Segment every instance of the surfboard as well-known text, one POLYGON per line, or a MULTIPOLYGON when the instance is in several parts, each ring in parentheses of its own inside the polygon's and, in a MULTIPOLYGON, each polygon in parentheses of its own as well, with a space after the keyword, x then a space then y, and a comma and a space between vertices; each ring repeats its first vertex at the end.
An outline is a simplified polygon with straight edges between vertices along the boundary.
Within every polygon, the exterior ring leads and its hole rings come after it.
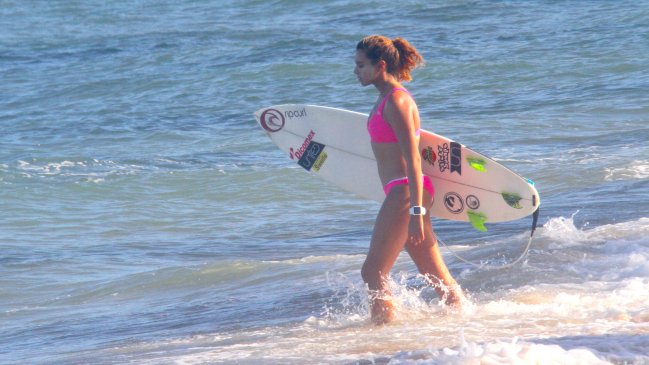
MULTIPOLYGON (((382 202, 385 196, 366 127, 368 115, 342 109, 314 105, 284 104, 258 109, 254 115, 261 128, 280 149, 293 161, 309 172, 345 190, 364 198, 382 202)), ((434 203, 430 211, 432 216, 444 219, 471 222, 476 229, 486 230, 484 223, 516 220, 534 213, 540 204, 539 195, 532 181, 524 178, 492 159, 448 138, 428 131, 421 130, 419 148, 423 173, 431 177, 435 187, 434 203)))

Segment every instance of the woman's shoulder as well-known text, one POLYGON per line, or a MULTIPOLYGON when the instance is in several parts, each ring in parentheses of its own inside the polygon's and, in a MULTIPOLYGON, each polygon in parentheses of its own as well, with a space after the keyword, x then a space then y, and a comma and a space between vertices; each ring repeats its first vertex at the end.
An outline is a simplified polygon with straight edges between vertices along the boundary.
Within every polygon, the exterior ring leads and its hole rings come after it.
POLYGON ((410 92, 406 89, 401 87, 396 87, 398 88, 394 88, 388 97, 388 101, 393 105, 397 107, 408 107, 416 104, 410 92))
POLYGON ((384 115, 386 116, 386 120, 392 124, 398 121, 408 123, 413 114, 417 110, 417 106, 414 100, 408 92, 400 91, 393 91, 388 97, 387 103, 384 108, 384 115))

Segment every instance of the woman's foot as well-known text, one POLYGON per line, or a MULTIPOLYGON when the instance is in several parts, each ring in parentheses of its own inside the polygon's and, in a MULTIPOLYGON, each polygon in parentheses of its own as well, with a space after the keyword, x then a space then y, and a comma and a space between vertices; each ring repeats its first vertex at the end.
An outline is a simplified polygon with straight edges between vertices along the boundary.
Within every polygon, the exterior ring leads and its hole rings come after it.
POLYGON ((465 298, 464 294, 459 285, 455 284, 455 285, 446 288, 445 294, 442 296, 440 298, 446 306, 457 308, 461 308, 465 298))
POLYGON ((466 300, 463 292, 461 288, 454 280, 452 284, 446 285, 441 283, 434 285, 434 287, 439 297, 441 302, 446 306, 458 308, 462 307, 462 303, 466 300))
POLYGON ((376 325, 383 325, 392 322, 395 318, 395 310, 394 305, 390 299, 373 299, 371 306, 371 316, 372 322, 376 325))

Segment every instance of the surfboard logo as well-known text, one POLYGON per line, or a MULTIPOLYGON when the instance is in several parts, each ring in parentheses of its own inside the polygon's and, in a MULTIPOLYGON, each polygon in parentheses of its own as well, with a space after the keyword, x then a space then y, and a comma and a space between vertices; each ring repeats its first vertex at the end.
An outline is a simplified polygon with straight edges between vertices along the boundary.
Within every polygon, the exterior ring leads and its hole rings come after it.
POLYGON ((325 162, 328 156, 326 152, 322 151, 320 155, 316 159, 312 167, 312 170, 318 172, 319 172, 322 166, 325 162))
POLYGON ((457 172, 461 176, 461 160, 462 162, 461 153, 461 144, 454 142, 450 142, 450 173, 457 172))
POLYGON ((422 159, 432 166, 433 166, 437 159, 437 156, 433 150, 434 149, 430 146, 425 147, 427 148, 422 149, 421 153, 422 159))
POLYGON ((440 172, 443 172, 449 168, 449 153, 450 151, 447 143, 442 144, 444 145, 438 145, 438 149, 439 161, 438 165, 440 172))
POLYGON ((480 202, 478 198, 474 195, 468 195, 466 198, 466 203, 469 208, 473 210, 477 210, 480 206, 480 202))
POLYGON ((272 133, 281 130, 285 124, 285 118, 283 114, 279 111, 275 109, 267 109, 261 114, 260 119, 260 123, 263 128, 267 131, 272 133))
POLYGON ((444 197, 444 204, 447 210, 454 214, 460 214, 464 209, 464 203, 462 197, 458 193, 452 192, 448 192, 444 197))
POLYGON ((451 142, 449 143, 445 143, 442 145, 438 145, 438 160, 439 158, 438 166, 441 173, 447 170, 451 173, 455 172, 461 175, 461 151, 462 145, 456 142, 451 142))
POLYGON ((320 169, 326 158, 326 153, 322 159, 318 159, 323 152, 325 145, 314 141, 310 141, 308 146, 300 158, 298 164, 308 171, 310 171, 316 162, 319 161, 315 171, 317 171, 320 169))
POLYGON ((502 192, 501 194, 506 203, 513 208, 517 209, 521 209, 524 207, 519 203, 522 199, 522 197, 518 194, 514 193, 502 192))
POLYGON ((287 111, 285 112, 285 116, 290 119, 297 118, 303 118, 307 116, 306 108, 301 109, 303 110, 297 110, 287 111))
POLYGON ((311 130, 307 136, 300 147, 299 147, 297 151, 292 147, 290 147, 289 152, 290 157, 292 160, 296 158, 300 159, 309 146, 311 141, 315 135, 315 131, 311 130))

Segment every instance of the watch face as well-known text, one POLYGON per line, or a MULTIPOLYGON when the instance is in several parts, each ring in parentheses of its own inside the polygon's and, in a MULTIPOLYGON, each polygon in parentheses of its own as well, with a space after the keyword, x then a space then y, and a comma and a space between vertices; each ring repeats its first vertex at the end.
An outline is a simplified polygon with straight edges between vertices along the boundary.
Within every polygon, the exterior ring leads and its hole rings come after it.
POLYGON ((425 212, 424 208, 419 206, 416 206, 411 208, 411 214, 414 215, 422 215, 426 214, 423 212, 425 212))

